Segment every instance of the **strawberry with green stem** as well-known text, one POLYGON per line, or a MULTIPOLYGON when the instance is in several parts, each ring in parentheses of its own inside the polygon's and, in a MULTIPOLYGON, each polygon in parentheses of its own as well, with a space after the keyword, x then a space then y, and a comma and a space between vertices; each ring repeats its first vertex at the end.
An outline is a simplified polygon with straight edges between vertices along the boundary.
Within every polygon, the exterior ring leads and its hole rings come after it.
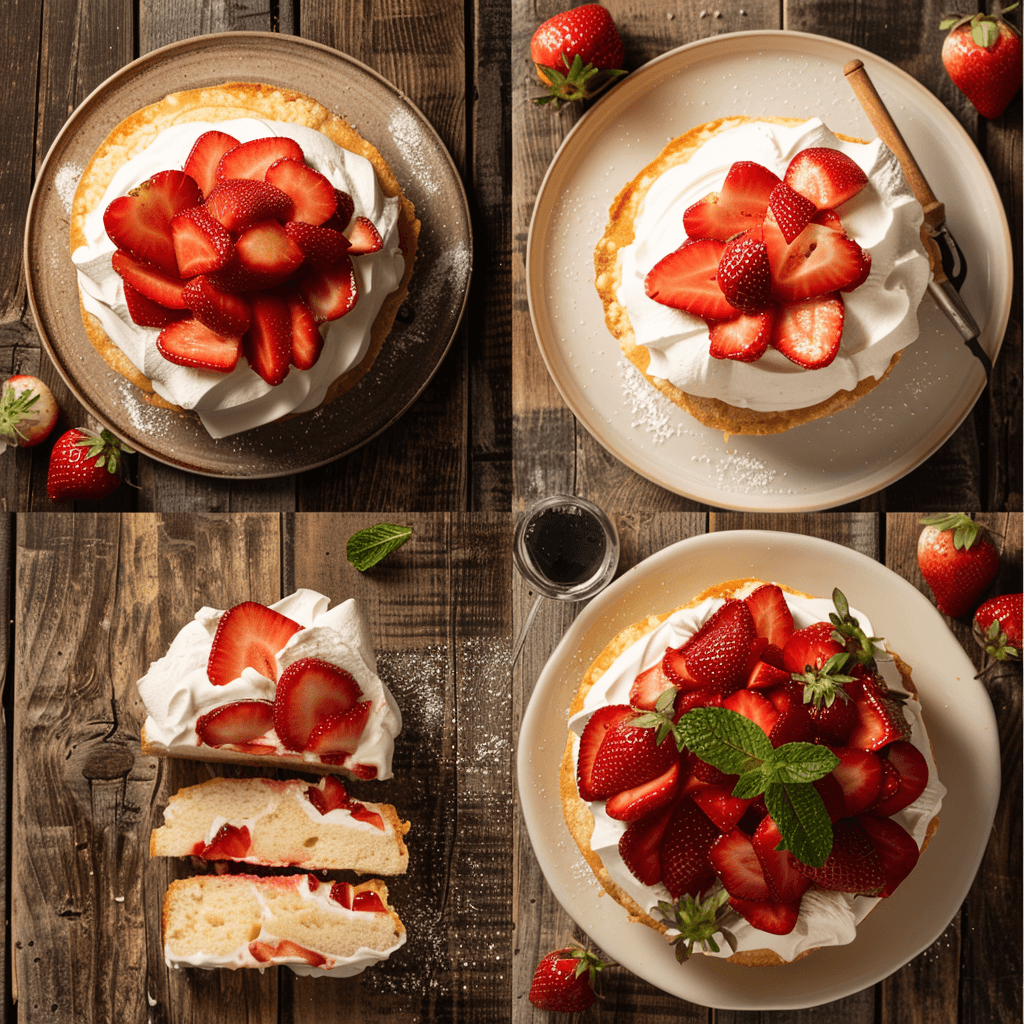
POLYGON ((677 961, 684 964, 696 950, 718 954, 722 949, 714 936, 719 935, 734 953, 738 947, 733 933, 722 926, 720 921, 730 894, 722 887, 714 890, 699 898, 686 894, 674 902, 660 901, 657 908, 670 931, 678 932, 670 941, 674 947, 677 961))
POLYGON ((610 964, 591 952, 578 947, 563 947, 546 955, 539 963, 530 986, 528 997, 532 1004, 544 1011, 570 1013, 584 1011, 592 1005, 596 998, 593 987, 598 972, 610 964))
POLYGON ((47 494, 51 501, 95 500, 105 497, 114 491, 120 483, 124 466, 123 455, 133 451, 108 431, 103 429, 98 435, 76 427, 60 436, 52 449, 47 473, 47 494))
MULTIPOLYGON (((940 22, 940 28, 949 30, 941 50, 943 63, 952 81, 982 116, 993 120, 1003 113, 1020 88, 1022 79, 1022 49, 1020 32, 999 15, 979 13, 962 17, 955 15, 940 22)), ((1003 15, 1018 6, 1015 2, 1002 10, 1003 15)))
POLYGON ((0 392, 0 452, 7 445, 29 447, 39 444, 52 432, 58 417, 59 409, 50 389, 39 378, 26 374, 16 374, 5 381, 0 392))
POLYGON ((1000 595, 985 602, 976 611, 973 620, 973 634, 976 640, 984 649, 986 654, 997 661, 1021 661, 1022 627, 1022 593, 1000 595))
POLYGON ((948 513, 926 516, 920 521, 925 527, 918 540, 917 559, 923 578, 932 590, 939 611, 953 619, 965 615, 976 606, 982 594, 994 578, 999 566, 999 556, 984 528, 965 513, 948 513))

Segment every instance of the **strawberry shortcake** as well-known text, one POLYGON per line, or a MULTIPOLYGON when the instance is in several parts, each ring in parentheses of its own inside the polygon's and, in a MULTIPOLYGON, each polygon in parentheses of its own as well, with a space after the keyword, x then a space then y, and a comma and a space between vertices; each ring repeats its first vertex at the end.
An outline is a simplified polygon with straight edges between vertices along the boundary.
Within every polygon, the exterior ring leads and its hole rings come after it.
POLYGON ((834 413, 856 402, 887 376, 918 332, 917 311, 931 272, 920 234, 923 215, 895 157, 879 140, 869 143, 831 132, 818 120, 739 117, 702 124, 673 141, 618 194, 595 254, 596 282, 608 327, 626 354, 653 386, 705 424, 729 433, 770 434, 834 413))
POLYGON ((151 665, 137 686, 148 714, 142 732, 143 752, 180 757, 291 767, 319 773, 341 773, 361 779, 390 778, 394 738, 401 729, 401 714, 388 688, 377 675, 374 650, 364 618, 353 599, 329 609, 329 598, 304 588, 268 607, 250 600, 225 611, 205 607, 177 634, 165 655, 151 665))
POLYGON ((71 242, 86 333, 107 362, 141 389, 152 404, 195 412, 211 437, 222 437, 315 408, 354 386, 373 363, 403 301, 413 267, 419 223, 395 176, 378 151, 340 118, 309 97, 265 84, 232 83, 172 94, 131 116, 111 132, 83 173, 72 207, 71 242))
POLYGON ((822 946, 851 943, 859 922, 908 877, 936 827, 943 794, 909 667, 883 646, 862 614, 851 609, 838 589, 830 602, 756 580, 734 580, 704 592, 683 608, 643 620, 620 633, 589 667, 574 697, 560 779, 566 824, 600 883, 630 915, 675 942, 680 961, 697 952, 749 965, 774 965, 793 961, 822 946))

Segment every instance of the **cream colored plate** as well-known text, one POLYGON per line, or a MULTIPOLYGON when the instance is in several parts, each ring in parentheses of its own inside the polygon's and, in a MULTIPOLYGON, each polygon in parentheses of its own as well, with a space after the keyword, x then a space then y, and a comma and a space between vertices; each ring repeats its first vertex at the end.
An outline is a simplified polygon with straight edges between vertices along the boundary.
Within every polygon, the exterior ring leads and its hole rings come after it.
POLYGON ((448 350, 465 308, 472 264, 471 221, 463 185, 446 148, 420 111, 390 83, 351 57, 301 38, 273 33, 232 32, 198 37, 164 47, 131 63, 98 87, 69 118, 43 162, 29 205, 25 245, 25 262, 29 301, 45 348, 76 397, 103 423, 138 451, 181 469, 215 477, 270 477, 294 473, 330 462, 369 441, 399 418, 422 392, 448 350), (415 269, 406 300, 374 366, 350 393, 314 412, 216 441, 208 436, 196 416, 157 409, 142 401, 141 393, 109 368, 89 342, 79 317, 76 278, 68 247, 70 202, 80 174, 112 127, 135 111, 173 92, 232 80, 263 82, 305 92, 345 119, 378 148, 395 173, 422 224, 415 269))
POLYGON ((551 656, 532 694, 518 737, 517 774, 519 797, 534 851, 549 885, 566 911, 612 957, 651 984, 693 1003, 724 1009, 788 1009, 814 1006, 844 997, 882 980, 932 944, 946 928, 966 896, 986 848, 999 797, 1000 769, 997 723, 986 691, 974 677, 975 668, 932 604, 909 583, 866 555, 818 538, 764 531, 728 531, 695 537, 670 546, 634 567, 585 608, 551 656), (628 921, 626 911, 604 893, 572 840, 562 816, 558 771, 567 733, 568 705, 583 672, 608 641, 627 625, 682 604, 710 585, 746 576, 777 581, 813 595, 826 596, 837 585, 912 668, 941 779, 948 789, 936 834, 908 880, 861 923, 856 940, 848 946, 818 949, 812 956, 783 967, 750 968, 699 956, 680 966, 669 944, 655 931, 628 921))
POLYGON ((951 113, 927 89, 900 69, 863 49, 828 38, 796 32, 756 32, 718 36, 675 49, 627 76, 589 111, 566 138, 547 173, 535 205, 527 252, 527 287, 534 330, 549 372, 569 407, 596 439, 627 466, 667 489, 711 505, 744 510, 790 511, 825 508, 853 501, 888 486, 932 455, 962 422, 983 390, 985 375, 950 324, 927 297, 920 308, 921 333, 888 380, 849 410, 775 436, 722 438, 647 387, 625 360, 604 324, 601 304, 593 285, 593 250, 605 227, 609 207, 617 192, 672 139, 695 125, 732 114, 820 117, 833 129, 868 139, 876 136, 841 72, 845 61, 861 58, 937 196, 946 201, 950 227, 966 256, 969 272, 962 295, 982 327, 981 343, 994 360, 1008 323, 1012 283, 1012 259, 1007 221, 997 189, 977 149, 951 113), (634 403, 623 382, 634 377, 645 399, 634 403))

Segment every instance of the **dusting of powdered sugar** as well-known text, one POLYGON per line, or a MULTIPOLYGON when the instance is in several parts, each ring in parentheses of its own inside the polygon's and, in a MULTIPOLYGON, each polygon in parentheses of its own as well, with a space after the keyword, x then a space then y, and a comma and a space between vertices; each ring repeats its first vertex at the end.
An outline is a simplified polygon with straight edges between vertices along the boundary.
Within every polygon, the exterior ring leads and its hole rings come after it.
POLYGON ((671 423, 677 415, 676 406, 652 386, 630 361, 620 358, 618 365, 624 398, 630 409, 631 427, 645 429, 655 444, 662 444, 670 438, 682 434, 683 425, 671 423))
POLYGON ((412 171, 417 182, 428 194, 437 194, 440 189, 440 182, 431 176, 428 150, 433 148, 424 133, 423 127, 412 113, 398 105, 393 111, 389 120, 388 128, 391 135, 400 148, 403 158, 412 171))
POLYGON ((54 176, 54 187, 65 212, 70 215, 72 208, 75 193, 83 172, 82 168, 74 164, 62 164, 57 170, 54 176))

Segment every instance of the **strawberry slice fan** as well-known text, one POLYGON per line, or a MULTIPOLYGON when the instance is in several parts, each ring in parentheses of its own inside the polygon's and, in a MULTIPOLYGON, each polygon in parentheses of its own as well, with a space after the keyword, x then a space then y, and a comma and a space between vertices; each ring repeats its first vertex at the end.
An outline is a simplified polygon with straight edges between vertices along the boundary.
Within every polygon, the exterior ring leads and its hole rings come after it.
POLYGON ((944 205, 933 193, 903 137, 877 92, 861 60, 855 59, 845 65, 844 74, 877 134, 899 160, 907 180, 924 211, 925 232, 924 239, 934 274, 928 286, 929 294, 958 331, 970 351, 980 362, 988 380, 992 369, 992 361, 979 342, 980 328, 959 293, 967 273, 966 262, 947 225, 944 205))

